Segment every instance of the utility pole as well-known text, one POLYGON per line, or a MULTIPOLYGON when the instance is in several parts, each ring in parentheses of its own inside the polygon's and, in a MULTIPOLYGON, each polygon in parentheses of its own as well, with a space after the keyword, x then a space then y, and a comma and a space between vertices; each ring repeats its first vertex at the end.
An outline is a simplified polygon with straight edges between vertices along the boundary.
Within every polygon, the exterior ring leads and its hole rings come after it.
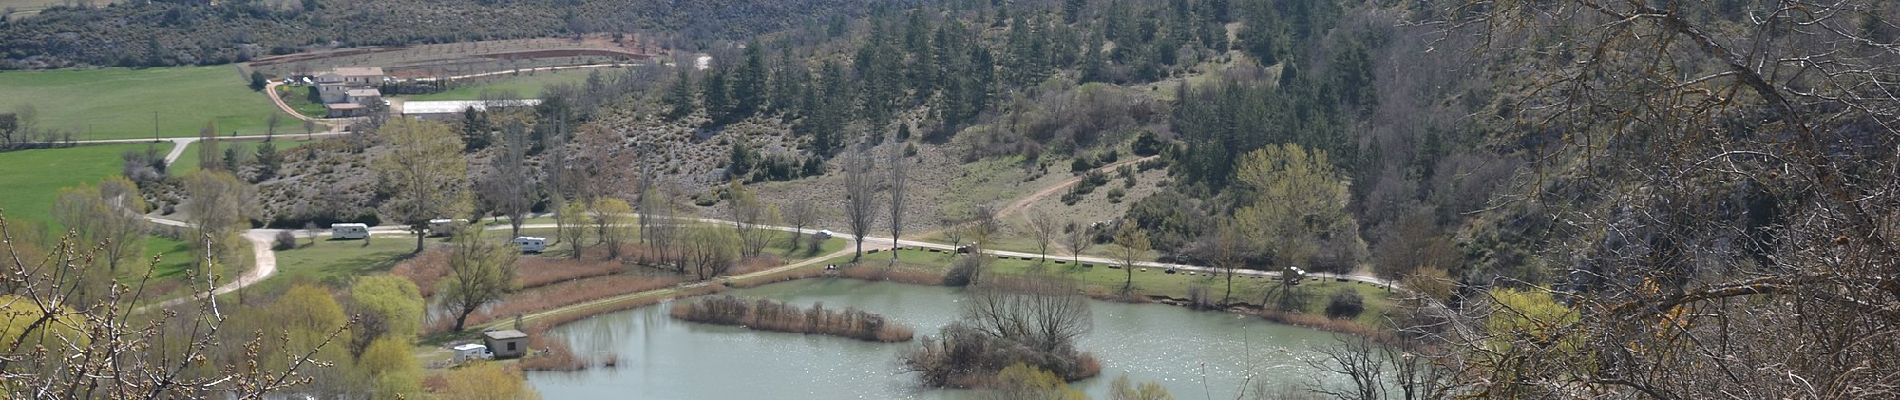
POLYGON ((159 115, 158 111, 153 111, 154 131, 154 142, 158 142, 161 141, 158 115, 159 115))

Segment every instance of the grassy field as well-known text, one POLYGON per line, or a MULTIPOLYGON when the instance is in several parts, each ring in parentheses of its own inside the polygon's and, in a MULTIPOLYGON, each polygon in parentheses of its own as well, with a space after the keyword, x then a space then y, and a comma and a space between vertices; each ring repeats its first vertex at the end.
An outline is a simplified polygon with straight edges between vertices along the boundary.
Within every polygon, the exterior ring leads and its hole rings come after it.
POLYGON ((619 70, 605 69, 583 69, 577 70, 548 71, 510 75, 501 75, 474 79, 461 82, 455 87, 449 90, 437 93, 409 96, 402 96, 415 101, 442 100, 480 100, 482 93, 491 91, 508 92, 523 98, 538 98, 543 88, 554 84, 565 83, 579 84, 584 82, 592 71, 600 70, 604 74, 613 73, 619 70))
MULTIPOLYGON (((198 170, 200 162, 198 148, 203 143, 193 142, 172 165, 169 172, 172 176, 180 176, 198 170)), ((250 160, 254 158, 257 145, 263 142, 246 140, 247 141, 220 141, 221 149, 237 148, 244 160, 250 160)), ((294 135, 287 135, 280 129, 279 135, 284 138, 271 141, 280 154, 287 150, 310 143, 302 139, 301 133, 294 135)))
MULTIPOLYGON (((326 117, 328 112, 323 104, 311 100, 308 93, 313 90, 314 86, 278 86, 275 90, 279 91, 279 96, 293 109, 307 117, 320 118, 326 117)), ((298 122, 298 126, 290 127, 292 131, 301 132, 301 122, 298 122)))
MULTIPOLYGON (((55 225, 50 214, 59 189, 93 183, 119 173, 121 165, 121 154, 126 151, 145 151, 148 145, 142 144, 83 146, 68 148, 26 150, 0 153, 0 165, 7 166, 0 176, 0 210, 4 210, 10 221, 17 223, 55 225)), ((185 242, 159 237, 150 237, 146 241, 143 257, 162 255, 155 270, 160 272, 180 270, 193 261, 185 242)), ((155 148, 161 153, 170 149, 170 143, 155 148)))
MULTIPOLYGON (((296 282, 302 282, 347 285, 348 279, 387 270, 408 256, 414 248, 414 238, 410 236, 395 236, 377 235, 371 240, 330 240, 318 238, 314 245, 276 252, 278 267, 277 275, 259 284, 257 288, 261 293, 276 293, 296 282)), ((440 238, 427 239, 432 243, 440 243, 440 238)), ((304 238, 301 243, 309 243, 309 238, 304 238)))
MULTIPOLYGON (((0 191, 0 209, 5 209, 7 217, 49 223, 51 210, 59 189, 97 182, 104 178, 118 174, 122 168, 121 154, 127 151, 145 151, 148 144, 125 144, 120 145, 82 146, 69 148, 25 150, 0 153, 0 191)), ((158 144, 156 148, 161 154, 170 150, 171 144, 158 144)))
POLYGON ((225 66, 138 69, 116 68, 75 70, 23 71, 0 71, 0 112, 11 112, 29 104, 36 110, 40 126, 70 132, 78 139, 116 139, 152 137, 156 112, 159 134, 166 137, 193 137, 211 121, 216 121, 220 133, 258 134, 266 131, 268 115, 279 114, 285 117, 280 129, 295 129, 296 120, 276 109, 266 95, 249 89, 247 80, 238 74, 236 68, 225 66))
MULTIPOLYGON (((12 17, 17 19, 36 14, 45 9, 54 6, 76 3, 70 0, 0 0, 0 9, 11 9, 15 12, 12 17)), ((112 1, 98 0, 100 1, 87 1, 78 3, 89 4, 96 7, 104 7, 110 5, 112 1)))
MULTIPOLYGON (((1053 258, 1046 264, 1031 260, 991 258, 985 272, 1016 275, 1029 274, 1052 274, 1074 280, 1088 289, 1106 291, 1119 290, 1128 278, 1124 270, 1103 265, 1091 267, 1077 267, 1072 264, 1056 264, 1053 258)), ((1382 313, 1391 307, 1390 295, 1383 289, 1374 285, 1357 282, 1339 282, 1331 280, 1309 279, 1298 285, 1296 290, 1306 295, 1308 300, 1302 312, 1323 314, 1329 296, 1336 291, 1347 289, 1356 291, 1365 299, 1366 311, 1358 319, 1358 323, 1377 324, 1382 322, 1382 313)), ((1203 286, 1215 297, 1222 296, 1225 288, 1225 278, 1212 274, 1165 273, 1162 269, 1145 269, 1137 268, 1133 275, 1133 285, 1141 294, 1186 298, 1190 287, 1203 286)), ((951 264, 951 254, 914 250, 899 250, 897 254, 900 267, 940 270, 951 264)), ((1254 304, 1261 303, 1268 287, 1277 283, 1274 279, 1236 276, 1233 295, 1236 300, 1254 304)), ((866 254, 861 266, 878 267, 887 265, 890 253, 866 254)), ((841 264, 849 262, 851 257, 847 256, 827 262, 841 264)))

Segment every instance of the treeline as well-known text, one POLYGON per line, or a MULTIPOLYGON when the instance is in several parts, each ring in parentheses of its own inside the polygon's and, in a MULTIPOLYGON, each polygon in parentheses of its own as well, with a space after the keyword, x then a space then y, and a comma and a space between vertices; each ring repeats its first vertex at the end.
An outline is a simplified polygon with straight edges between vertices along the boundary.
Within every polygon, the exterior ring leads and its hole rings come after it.
POLYGON ((913 335, 911 328, 888 321, 885 317, 853 308, 841 310, 827 310, 821 302, 808 309, 767 299, 749 301, 728 295, 717 297, 708 297, 673 305, 669 312, 673 318, 694 322, 742 326, 750 329, 783 332, 831 335, 876 342, 901 342, 910 340, 913 335))
POLYGON ((297 52, 308 46, 395 46, 412 44, 573 35, 596 32, 663 32, 674 36, 672 47, 690 47, 708 40, 738 38, 817 22, 808 15, 858 15, 872 3, 860 0, 718 1, 672 4, 619 0, 427 2, 408 0, 302 0, 295 2, 238 1, 208 2, 168 1, 113 3, 103 7, 53 6, 35 15, 0 23, 0 69, 82 66, 129 66, 142 67, 219 64, 246 61, 254 57, 297 52))
POLYGON ((713 126, 758 116, 782 119, 809 142, 810 154, 829 155, 858 140, 875 144, 893 136, 943 142, 965 127, 987 122, 1000 108, 1023 108, 1004 103, 1055 79, 1073 83, 1105 82, 1120 83, 1154 82, 1187 71, 1188 67, 1227 52, 1227 2, 1173 2, 1169 4, 1098 2, 1069 2, 1059 9, 1032 3, 1028 6, 991 6, 987 4, 951 4, 942 8, 874 8, 859 27, 845 21, 818 23, 714 53, 715 65, 701 75, 683 70, 664 96, 672 119, 702 116, 713 126))

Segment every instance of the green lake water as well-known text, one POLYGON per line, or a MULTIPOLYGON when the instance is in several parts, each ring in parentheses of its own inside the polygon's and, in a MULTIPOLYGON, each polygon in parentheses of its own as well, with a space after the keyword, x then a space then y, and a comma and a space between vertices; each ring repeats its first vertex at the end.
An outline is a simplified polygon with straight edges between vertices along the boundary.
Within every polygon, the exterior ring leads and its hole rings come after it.
MULTIPOLYGON (((608 352, 618 354, 619 366, 575 372, 537 372, 528 374, 528 380, 546 399, 636 398, 643 399, 956 399, 968 397, 968 391, 921 389, 915 374, 904 371, 898 356, 918 343, 873 343, 829 336, 751 331, 736 327, 687 323, 667 317, 669 303, 597 316, 555 329, 581 357, 608 352)), ((1240 390, 1261 385, 1295 385, 1312 381, 1316 374, 1302 359, 1315 357, 1312 348, 1333 343, 1333 334, 1226 313, 1192 311, 1178 307, 1150 304, 1138 305, 1091 301, 1094 329, 1077 343, 1079 349, 1093 353, 1104 366, 1101 376, 1072 384, 1096 398, 1104 398, 1112 378, 1125 374, 1137 382, 1156 381, 1167 387, 1176 399, 1233 398, 1240 390)), ((921 335, 931 335, 957 317, 961 289, 841 279, 809 279, 727 292, 742 297, 775 299, 804 306, 821 301, 827 308, 857 307, 912 327, 921 335)))

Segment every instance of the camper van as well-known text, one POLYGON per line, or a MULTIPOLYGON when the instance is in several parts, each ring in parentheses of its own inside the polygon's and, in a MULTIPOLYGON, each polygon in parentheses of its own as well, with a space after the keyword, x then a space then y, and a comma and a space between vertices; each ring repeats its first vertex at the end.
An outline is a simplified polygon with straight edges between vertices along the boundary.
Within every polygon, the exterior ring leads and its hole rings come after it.
POLYGON ((331 226, 333 239, 363 239, 369 236, 369 228, 366 224, 358 223, 338 223, 331 226))
POLYGON ((429 236, 450 236, 461 227, 455 219, 430 219, 428 227, 429 236))
POLYGON ((513 241, 519 248, 521 252, 525 253, 536 254, 543 252, 546 247, 546 239, 539 237, 516 237, 513 241))
POLYGON ((457 364, 461 364, 477 360, 484 360, 493 359, 494 355, 485 344, 468 343, 453 347, 453 361, 457 364))

